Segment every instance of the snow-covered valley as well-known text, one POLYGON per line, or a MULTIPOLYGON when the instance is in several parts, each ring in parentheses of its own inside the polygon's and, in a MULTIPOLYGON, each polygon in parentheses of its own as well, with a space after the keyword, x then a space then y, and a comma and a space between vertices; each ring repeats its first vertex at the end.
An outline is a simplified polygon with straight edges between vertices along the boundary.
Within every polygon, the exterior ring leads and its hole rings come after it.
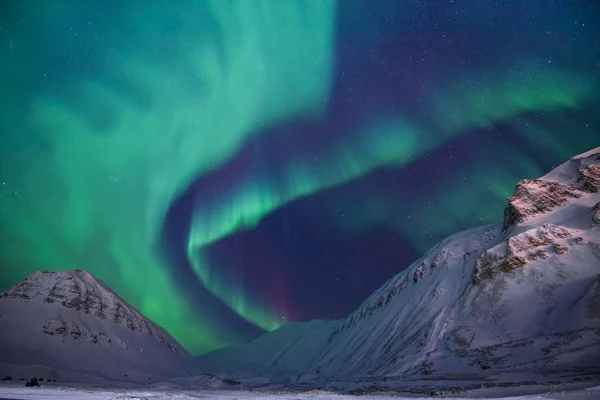
MULTIPOLYGON (((302 392, 268 391, 254 390, 250 391, 234 390, 186 389, 167 384, 163 384, 145 388, 104 388, 80 386, 65 387, 25 388, 13 386, 0 386, 0 399, 36 400, 41 399, 53 400, 57 399, 66 400, 115 400, 119 399, 140 400, 168 399, 187 400, 203 399, 220 400, 254 400, 269 399, 278 400, 331 399, 340 400, 357 398, 353 395, 345 395, 323 390, 314 390, 302 392)), ((531 399, 544 400, 597 400, 600 396, 600 387, 564 391, 557 391, 521 396, 508 395, 504 396, 499 392, 487 392, 473 393, 473 397, 451 397, 447 398, 457 400, 484 396, 496 399, 518 399, 527 400, 531 399)), ((363 395, 359 399, 370 400, 383 399, 393 397, 400 400, 405 399, 427 399, 431 396, 407 395, 394 396, 388 393, 381 394, 363 395)))
POLYGON ((453 235, 442 241, 371 295, 359 308, 343 321, 313 321, 311 330, 306 324, 284 327, 243 346, 220 350, 199 359, 208 371, 246 374, 251 371, 292 384, 307 382, 329 382, 334 379, 389 382, 394 380, 435 379, 485 379, 502 376, 508 381, 533 373, 548 376, 564 373, 583 376, 598 376, 600 369, 600 230, 598 215, 600 200, 600 147, 569 160, 540 179, 521 181, 506 208, 503 223, 479 227, 453 235))
POLYGON ((599 399, 600 391, 588 389, 600 383, 600 147, 565 162, 542 178, 520 181, 505 210, 503 222, 476 228, 447 237, 377 290, 344 320, 290 323, 241 346, 221 349, 194 360, 171 336, 118 297, 116 293, 85 271, 38 272, 0 295, 0 375, 13 377, 0 384, 0 398, 150 399, 155 398, 260 399, 344 398, 351 395, 425 397, 500 397, 542 394, 542 399, 599 399), (42 387, 24 388, 22 380, 32 376, 43 377, 42 387), (87 386, 64 382, 85 382, 87 386))

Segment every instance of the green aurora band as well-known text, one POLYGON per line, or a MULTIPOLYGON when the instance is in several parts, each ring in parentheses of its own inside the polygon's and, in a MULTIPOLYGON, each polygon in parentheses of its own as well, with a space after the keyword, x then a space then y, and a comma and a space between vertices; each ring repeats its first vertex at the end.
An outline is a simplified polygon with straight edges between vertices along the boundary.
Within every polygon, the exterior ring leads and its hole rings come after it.
MULTIPOLYGON (((131 42, 106 35, 97 46, 98 58, 107 63, 111 73, 127 84, 126 90, 91 73, 69 82, 70 98, 58 89, 37 90, 24 111, 12 103, 12 94, 0 96, 4 125, 0 145, 0 251, 7 262, 0 271, 2 284, 9 285, 39 269, 60 270, 81 268, 91 271, 147 316, 166 329, 191 352, 197 354, 240 341, 236 333, 220 330, 217 317, 197 304, 192 305, 170 276, 170 266, 158 249, 162 225, 170 204, 199 177, 223 166, 260 130, 292 117, 317 121, 327 108, 334 66, 336 7, 335 1, 212 1, 192 2, 180 10, 129 6, 130 21, 120 21, 133 29, 131 42), (163 58, 154 52, 159 34, 154 22, 163 18, 182 21, 176 30, 173 53, 163 58), (131 86, 142 100, 125 93, 131 86)), ((188 256, 198 278, 208 290, 242 318, 268 331, 285 323, 285 316, 208 263, 204 247, 237 231, 252 228, 267 215, 288 202, 351 181, 384 166, 400 167, 466 133, 469 129, 489 127, 534 112, 577 109, 599 90, 597 78, 572 74, 555 67, 515 62, 519 72, 505 73, 501 65, 475 79, 448 79, 431 95, 421 118, 395 113, 374 118, 352 132, 340 132, 342 139, 312 155, 286 159, 275 178, 266 171, 243 182, 233 182, 209 203, 197 203, 188 239, 188 256)), ((469 195, 481 196, 500 208, 522 172, 535 176, 541 172, 522 155, 516 167, 474 176, 479 185, 454 186, 447 202, 433 213, 424 205, 413 212, 413 221, 430 227, 439 215, 450 214, 458 221, 474 217, 465 207, 456 207, 469 195)), ((396 204, 382 203, 369 219, 353 221, 359 226, 387 218, 396 204)), ((542 126, 528 126, 519 131, 525 136, 546 137, 548 148, 556 148, 542 126)), ((417 232, 412 241, 422 251, 429 234, 417 232)), ((401 231, 407 222, 399 217, 393 221, 401 231)), ((67 10, 62 18, 76 18, 67 10)))
MULTIPOLYGON (((208 264, 202 256, 202 248, 239 230, 253 228, 267 215, 291 201, 358 178, 382 166, 403 166, 426 152, 440 146, 473 128, 484 128, 513 119, 524 113, 578 108, 593 91, 593 87, 586 81, 562 71, 553 69, 527 68, 524 64, 519 73, 508 76, 483 77, 476 86, 463 82, 441 90, 433 100, 433 119, 412 122, 406 117, 398 116, 379 119, 354 138, 345 134, 343 142, 319 155, 291 162, 281 167, 283 179, 274 180, 267 171, 248 182, 231 183, 233 193, 228 192, 208 203, 197 205, 188 242, 188 256, 197 275, 210 292, 225 302, 234 312, 267 330, 275 329, 285 320, 283 315, 268 319, 264 312, 257 320, 247 310, 266 310, 268 305, 257 305, 252 294, 239 290, 238 282, 218 273, 218 269, 208 264), (230 293, 237 293, 233 299, 230 293)), ((479 177, 480 196, 491 198, 489 204, 503 204, 514 188, 514 179, 507 179, 506 174, 494 184, 485 184, 489 177, 479 177)), ((528 165, 514 172, 524 172, 529 176, 538 176, 540 171, 523 157, 520 165, 528 165)), ((466 191, 462 183, 452 195, 457 201, 451 204, 470 204, 460 199, 466 191)), ((424 251, 420 233, 406 235, 418 249, 424 251)), ((385 219, 394 206, 388 205, 386 210, 374 213, 376 219, 385 219)), ((460 219, 472 215, 469 209, 450 213, 460 219)), ((439 216, 442 208, 437 208, 436 213, 426 212, 417 215, 439 216)), ((407 221, 399 221, 398 226, 405 226, 407 221)), ((428 223, 420 226, 433 226, 437 224, 428 223)), ((499 207, 489 207, 495 211, 499 207)), ((439 228, 449 228, 439 224, 439 228)))
MULTIPOLYGON (((179 56, 166 65, 144 56, 144 50, 152 49, 152 39, 141 50, 122 48, 114 59, 113 71, 151 98, 152 107, 142 107, 108 85, 91 77, 73 84, 84 109, 53 94, 40 95, 31 106, 27 118, 38 135, 23 144, 18 136, 3 149, 2 188, 1 213, 3 236, 14 238, 10 242, 2 241, 2 252, 10 256, 14 266, 4 271, 4 280, 13 282, 40 268, 54 270, 84 268, 97 275, 146 315, 161 325, 192 352, 198 353, 236 341, 236 337, 214 330, 215 322, 207 319, 202 310, 191 309, 172 281, 157 248, 162 221, 171 201, 189 186, 194 178, 226 162, 250 136, 273 121, 291 116, 313 118, 319 115, 327 100, 331 77, 335 7, 333 2, 213 1, 195 3, 181 12, 184 23, 181 33, 179 56), (94 125, 93 117, 101 111, 112 115, 109 127, 94 125), (123 53, 130 57, 123 62, 123 53)), ((246 306, 244 317, 263 327, 274 326, 263 311, 246 306)), ((13 121, 13 133, 24 130, 17 121, 13 121)), ((156 16, 140 15, 141 20, 156 21, 156 16)), ((140 35, 153 28, 142 24, 139 28, 140 35)))

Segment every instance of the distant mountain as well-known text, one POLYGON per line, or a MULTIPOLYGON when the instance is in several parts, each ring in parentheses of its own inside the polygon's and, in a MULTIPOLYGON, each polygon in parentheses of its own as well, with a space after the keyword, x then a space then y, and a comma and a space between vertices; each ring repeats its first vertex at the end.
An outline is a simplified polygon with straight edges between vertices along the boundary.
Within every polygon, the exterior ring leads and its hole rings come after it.
POLYGON ((199 359, 207 371, 242 371, 249 366, 262 374, 273 376, 284 373, 295 373, 287 378, 289 382, 347 379, 470 379, 511 374, 522 379, 525 373, 565 373, 572 375, 600 372, 600 147, 569 160, 540 179, 524 180, 519 183, 505 210, 503 223, 480 227, 456 234, 440 242, 374 293, 355 311, 343 321, 301 323, 285 326, 246 345, 218 350, 199 359))
POLYGON ((108 379, 145 381, 187 374, 192 362, 190 355, 164 330, 149 320, 88 272, 78 270, 61 272, 36 272, 10 289, 0 294, 0 376, 40 376, 52 379, 75 380, 89 380, 95 377, 108 379))

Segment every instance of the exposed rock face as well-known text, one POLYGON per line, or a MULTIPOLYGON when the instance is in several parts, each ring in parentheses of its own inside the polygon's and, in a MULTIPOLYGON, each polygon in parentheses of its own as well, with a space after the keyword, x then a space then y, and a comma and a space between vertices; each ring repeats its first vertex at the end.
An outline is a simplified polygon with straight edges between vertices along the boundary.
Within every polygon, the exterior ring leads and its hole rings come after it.
POLYGON ((63 321, 51 320, 47 323, 47 324, 42 327, 42 333, 49 335, 64 335, 66 332, 65 324, 63 321))
POLYGON ((364 370, 367 375, 390 374, 403 377, 431 376, 451 374, 457 371, 532 369, 539 370, 563 368, 573 362, 585 365, 593 357, 600 357, 600 311, 600 235, 590 229, 590 209, 597 213, 600 154, 599 148, 574 158, 540 179, 521 181, 510 201, 502 228, 494 226, 476 228, 444 240, 373 294, 334 331, 320 358, 315 363, 315 370, 336 375, 354 375, 364 370))
MULTIPOLYGON (((37 272, 6 291, 0 294, 0 299, 16 299, 26 301, 37 299, 49 304, 57 303, 64 307, 102 319, 108 319, 133 331, 152 336, 159 342, 165 345, 175 354, 188 357, 188 353, 179 346, 174 344, 173 338, 168 339, 161 333, 148 323, 148 320, 132 307, 126 303, 104 284, 85 271, 79 271, 53 272, 37 272)), ((75 339, 82 339, 91 341, 95 343, 99 341, 110 343, 111 339, 102 332, 92 332, 84 327, 80 327, 75 324, 66 324, 62 321, 50 320, 41 329, 44 334, 62 336, 69 334, 75 339)))
MULTIPOLYGON (((42 326, 41 332, 47 335, 53 336, 55 335, 59 337, 65 337, 69 335, 73 340, 84 340, 93 343, 111 344, 112 340, 108 335, 103 332, 93 332, 88 328, 84 326, 79 326, 74 323, 65 323, 64 321, 56 320, 49 320, 46 324, 42 326)), ((121 338, 116 337, 117 343, 122 342, 121 338)))
POLYGON ((547 374, 597 370, 600 353, 600 230, 591 226, 599 222, 600 194, 598 188, 600 147, 573 158, 539 179, 521 181, 507 207, 503 224, 483 226, 453 235, 439 243, 377 290, 344 320, 329 325, 330 333, 326 341, 311 341, 300 324, 295 332, 286 331, 289 340, 284 345, 274 346, 284 332, 270 332, 242 349, 224 349, 206 359, 226 359, 233 365, 259 365, 266 374, 276 365, 279 371, 293 370, 320 383, 333 379, 432 379, 449 379, 504 374, 547 374), (300 364, 295 361, 302 354, 311 354, 311 358, 300 364))
MULTIPOLYGON (((579 185, 582 189, 589 192, 596 192, 600 191, 600 165, 590 164, 584 169, 580 171, 580 176, 578 180, 579 185)), ((600 156, 596 156, 596 160, 600 159, 600 156)))
POLYGON ((566 205, 574 199, 581 198, 584 193, 595 193, 600 191, 600 151, 592 152, 585 157, 572 159, 569 163, 576 164, 577 173, 565 182, 556 181, 554 176, 547 176, 540 179, 524 179, 519 182, 513 195, 508 200, 508 204, 504 212, 503 231, 513 225, 525 222, 536 215, 550 212, 566 205))
POLYGON ((504 212, 504 219, 503 228, 504 230, 513 225, 524 222, 531 217, 541 213, 549 212, 564 205, 568 204, 570 199, 582 197, 580 191, 573 186, 539 179, 533 180, 526 179, 519 182, 513 195, 509 198, 507 207, 504 212))
POLYGON ((585 244, 585 239, 579 235, 584 233, 574 230, 550 224, 546 224, 508 238, 498 245, 487 250, 478 257, 475 263, 472 276, 472 281, 475 285, 485 279, 490 279, 502 272, 508 272, 526 266, 529 262, 547 259, 552 254, 562 255, 568 251, 570 247, 585 244))
POLYGON ((168 333, 145 317, 100 281, 87 272, 86 271, 37 272, 10 289, 0 294, 0 354, 0 374, 24 368, 40 366, 50 370, 62 380, 85 380, 96 375, 112 379, 142 381, 185 375, 194 369, 192 357, 168 333))
POLYGON ((597 227, 600 226, 600 202, 593 207, 592 212, 592 221, 593 227, 597 227))

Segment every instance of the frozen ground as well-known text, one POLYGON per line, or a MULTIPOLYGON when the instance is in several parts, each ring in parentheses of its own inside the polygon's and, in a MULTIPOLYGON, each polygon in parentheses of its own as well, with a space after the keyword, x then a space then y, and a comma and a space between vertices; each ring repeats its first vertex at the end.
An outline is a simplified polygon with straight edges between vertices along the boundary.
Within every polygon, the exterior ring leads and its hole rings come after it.
MULTIPOLYGON (((278 399, 300 400, 305 399, 363 399, 361 400, 390 398, 405 399, 429 399, 432 397, 399 397, 387 395, 371 395, 361 396, 343 395, 321 391, 314 391, 302 393, 283 393, 277 394, 252 391, 236 391, 185 389, 173 388, 166 386, 147 389, 140 389, 77 387, 51 387, 27 388, 12 384, 0 386, 0 400, 11 399, 34 400, 50 400, 54 399, 75 400, 138 400, 167 399, 176 399, 180 400, 195 399, 227 400, 278 399)), ((491 393, 478 393, 488 398, 505 399, 528 399, 549 400, 553 399, 568 400, 600 400, 600 386, 597 387, 578 390, 513 397, 500 397, 491 393)), ((460 396, 446 399, 460 399, 460 396)))

